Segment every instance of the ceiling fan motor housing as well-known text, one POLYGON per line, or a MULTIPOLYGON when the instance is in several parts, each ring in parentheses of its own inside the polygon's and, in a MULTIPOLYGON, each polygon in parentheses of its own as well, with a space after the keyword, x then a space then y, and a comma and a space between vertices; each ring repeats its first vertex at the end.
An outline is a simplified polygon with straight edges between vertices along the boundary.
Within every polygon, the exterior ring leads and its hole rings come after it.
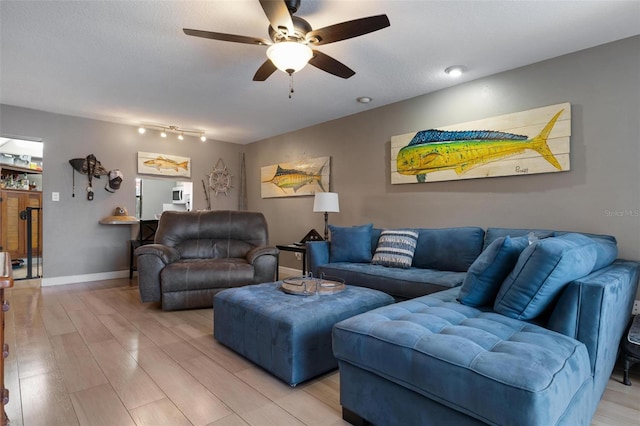
POLYGON ((286 34, 286 30, 283 32, 275 31, 270 25, 268 28, 269 36, 275 43, 286 40, 293 41, 304 41, 306 33, 310 32, 312 29, 311 25, 304 19, 296 16, 291 16, 294 27, 294 34, 286 34))

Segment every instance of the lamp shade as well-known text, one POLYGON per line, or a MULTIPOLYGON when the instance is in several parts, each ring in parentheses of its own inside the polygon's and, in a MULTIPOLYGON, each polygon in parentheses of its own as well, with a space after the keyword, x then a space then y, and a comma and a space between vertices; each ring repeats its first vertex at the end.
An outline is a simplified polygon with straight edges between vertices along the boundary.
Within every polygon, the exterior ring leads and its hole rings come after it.
POLYGON ((302 69, 313 56, 312 50, 307 45, 296 42, 286 41, 274 44, 268 48, 267 55, 273 64, 280 70, 291 74, 302 69))
POLYGON ((327 192, 316 192, 315 194, 313 210, 315 212, 339 212, 339 201, 337 193, 327 192))

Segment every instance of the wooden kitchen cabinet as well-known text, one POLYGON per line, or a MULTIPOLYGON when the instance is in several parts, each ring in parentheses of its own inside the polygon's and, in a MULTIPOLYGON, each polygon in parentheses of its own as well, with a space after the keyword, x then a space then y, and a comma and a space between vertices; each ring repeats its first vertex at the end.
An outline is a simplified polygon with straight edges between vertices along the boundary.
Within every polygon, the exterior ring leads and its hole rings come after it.
MULTIPOLYGON (((0 251, 6 252, 14 259, 19 258, 23 258, 27 256, 27 221, 20 218, 20 213, 28 207, 42 207, 42 192, 38 191, 13 190, 5 189, 0 191, 0 251)), ((42 224, 40 218, 41 210, 34 210, 32 213, 32 254, 38 257, 41 253, 42 243, 41 239, 42 231, 42 224)))

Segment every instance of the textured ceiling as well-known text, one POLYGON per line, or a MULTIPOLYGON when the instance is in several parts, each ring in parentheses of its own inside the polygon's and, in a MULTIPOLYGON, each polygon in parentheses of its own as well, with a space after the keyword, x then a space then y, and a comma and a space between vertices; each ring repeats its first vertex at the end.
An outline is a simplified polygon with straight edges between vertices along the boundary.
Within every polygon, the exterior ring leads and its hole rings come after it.
POLYGON ((266 60, 265 47, 208 40, 183 35, 182 27, 267 38, 268 22, 257 0, 207 1, 4 1, 0 2, 0 103, 127 124, 156 123, 204 130, 209 138, 232 142, 247 143, 424 94, 467 81, 627 37, 640 34, 640 1, 350 1, 303 1, 296 15, 304 18, 315 28, 371 15, 387 13, 392 26, 381 31, 316 48, 350 66, 357 74, 346 81, 309 66, 294 75, 294 98, 288 99, 289 77, 278 70, 266 82, 252 82, 255 71, 266 60), (469 72, 454 81, 442 71, 453 64, 464 64, 469 72), (374 102, 365 105, 355 102, 358 96, 370 96, 374 102))

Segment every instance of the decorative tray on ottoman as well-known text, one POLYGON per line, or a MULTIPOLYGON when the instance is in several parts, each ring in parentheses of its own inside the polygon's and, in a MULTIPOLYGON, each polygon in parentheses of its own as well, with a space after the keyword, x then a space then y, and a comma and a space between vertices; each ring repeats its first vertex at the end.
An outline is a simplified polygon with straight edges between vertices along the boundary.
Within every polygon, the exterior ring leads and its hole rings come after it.
POLYGON ((294 277, 283 279, 281 288, 284 292, 289 294, 306 296, 313 295, 323 295, 339 293, 345 290, 346 286, 343 279, 332 277, 312 278, 314 277, 294 277))

